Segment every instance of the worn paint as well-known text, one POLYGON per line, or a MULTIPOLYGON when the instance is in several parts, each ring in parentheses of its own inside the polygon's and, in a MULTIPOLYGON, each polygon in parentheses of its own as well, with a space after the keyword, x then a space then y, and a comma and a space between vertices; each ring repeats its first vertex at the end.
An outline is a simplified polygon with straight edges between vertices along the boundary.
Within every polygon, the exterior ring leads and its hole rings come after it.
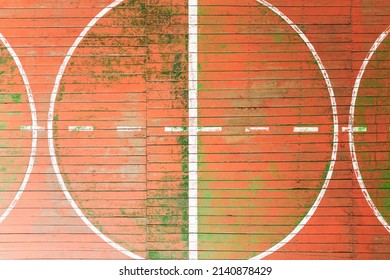
MULTIPOLYGON (((196 68, 200 77, 198 85, 199 104, 196 154, 189 154, 188 129, 189 104, 188 75, 188 8, 183 1, 129 0, 103 18, 88 34, 70 60, 57 94, 52 129, 60 172, 78 206, 98 230, 117 244, 146 258, 165 259, 189 259, 189 161, 197 162, 199 232, 198 238, 199 258, 246 259, 279 242, 288 231, 300 225, 330 169, 327 155, 334 149, 330 134, 334 129, 329 111, 329 98, 324 93, 324 83, 317 60, 311 57, 299 37, 273 12, 250 0, 237 3, 219 0, 199 2, 199 62, 196 68), (308 131, 294 133, 294 127, 318 127, 318 132, 308 131), (94 131, 69 131, 69 126, 80 127, 93 126, 94 131), (166 127, 180 129, 165 132, 166 127), (287 217, 281 211, 295 214, 287 217)), ((374 204, 387 222, 389 217, 389 171, 388 68, 388 39, 383 42, 369 64, 362 80, 356 105, 354 127, 348 127, 349 106, 355 79, 364 57, 376 39, 389 23, 388 0, 357 1, 289 1, 274 0, 270 3, 284 12, 308 37, 317 51, 330 76, 337 99, 340 121, 340 151, 328 191, 309 223, 285 246, 267 257, 275 259, 388 259, 390 236, 376 216, 356 181, 349 155, 348 134, 353 132, 360 170, 374 204)), ((39 164, 35 166, 26 191, 0 227, 2 246, 0 258, 10 259, 53 258, 77 259, 128 258, 92 232, 74 212, 57 183, 47 150, 47 112, 56 75, 67 51, 86 24, 111 1, 22 1, 9 2, 2 15, 2 32, 19 55, 37 100, 38 124, 33 125, 23 82, 11 57, 0 47, 0 103, 1 123, 0 208, 5 210, 20 183, 27 167, 32 132, 42 138, 38 148, 39 164)))

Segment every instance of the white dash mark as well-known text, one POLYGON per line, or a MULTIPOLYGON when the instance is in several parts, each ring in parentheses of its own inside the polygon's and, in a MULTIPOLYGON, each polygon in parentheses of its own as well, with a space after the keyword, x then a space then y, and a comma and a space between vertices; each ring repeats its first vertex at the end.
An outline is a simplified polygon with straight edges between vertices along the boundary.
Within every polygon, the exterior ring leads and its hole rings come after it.
POLYGON ((138 132, 142 130, 142 127, 117 127, 117 131, 122 132, 138 132))
POLYGON ((314 133, 319 132, 319 128, 317 127, 294 127, 294 133, 314 133))
POLYGON ((93 131, 94 129, 94 127, 92 126, 69 126, 68 129, 70 131, 93 131))
POLYGON ((33 131, 31 130, 37 131, 41 131, 45 130, 45 127, 39 126, 20 126, 20 130, 23 131, 33 131))
POLYGON ((189 130, 185 127, 165 127, 164 130, 166 132, 185 132, 189 130))
MULTIPOLYGON (((352 131, 355 132, 367 132, 367 127, 365 126, 361 126, 363 127, 353 127, 352 131)), ((350 130, 350 128, 348 127, 343 127, 342 130, 344 132, 349 132, 350 130)))
POLYGON ((199 127, 198 130, 198 132, 220 132, 222 131, 222 127, 199 127))
POLYGON ((269 127, 247 127, 246 129, 245 127, 245 132, 259 131, 266 132, 264 131, 269 131, 269 127))
MULTIPOLYGON (((220 132, 222 131, 222 127, 197 127, 197 132, 220 132)), ((185 132, 189 131, 189 128, 185 127, 165 127, 164 130, 166 132, 185 132)))

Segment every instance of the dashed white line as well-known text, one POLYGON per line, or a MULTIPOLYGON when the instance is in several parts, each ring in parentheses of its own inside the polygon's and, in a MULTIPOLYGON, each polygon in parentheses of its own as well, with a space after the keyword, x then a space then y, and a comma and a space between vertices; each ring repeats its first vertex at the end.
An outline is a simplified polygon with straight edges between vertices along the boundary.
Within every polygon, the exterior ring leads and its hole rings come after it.
POLYGON ((94 129, 94 127, 92 126, 69 126, 68 129, 70 131, 93 131, 94 129))
MULTIPOLYGON (((352 130, 354 132, 367 132, 367 128, 366 126, 362 126, 360 127, 353 127, 352 130)), ((342 127, 342 131, 345 132, 349 132, 350 130, 350 128, 348 127, 342 127)))
POLYGON ((296 133, 314 133, 319 132, 319 128, 317 127, 294 127, 293 132, 296 133))
POLYGON ((188 130, 188 128, 184 127, 165 127, 164 130, 166 132, 187 132, 188 130))
POLYGON ((220 132, 222 131, 222 127, 199 127, 198 130, 198 132, 220 132))
POLYGON ((269 131, 269 127, 247 127, 246 129, 245 127, 245 132, 261 131, 263 132, 268 131, 269 131))
POLYGON ((23 131, 30 131, 34 130, 39 131, 44 131, 45 129, 45 127, 39 126, 20 126, 20 130, 23 131))

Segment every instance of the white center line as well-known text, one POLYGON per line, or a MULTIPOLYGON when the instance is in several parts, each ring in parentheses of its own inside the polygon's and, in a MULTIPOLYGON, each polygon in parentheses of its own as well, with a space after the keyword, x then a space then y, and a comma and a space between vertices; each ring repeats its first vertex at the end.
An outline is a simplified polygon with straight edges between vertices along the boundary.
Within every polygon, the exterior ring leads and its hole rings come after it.
MULTIPOLYGON (((188 86, 189 92, 188 99, 189 115, 188 144, 188 153, 198 155, 198 91, 197 93, 198 85, 198 8, 198 0, 188 0, 188 35, 188 61, 189 65, 188 68, 189 82, 188 86)), ((197 173, 198 169, 198 162, 197 157, 189 157, 188 163, 189 177, 189 182, 188 203, 189 209, 188 211, 189 219, 188 223, 189 227, 189 260, 198 260, 198 206, 197 202, 198 198, 198 177, 197 173)))
POLYGON ((269 127, 247 127, 246 129, 245 127, 245 132, 260 131, 269 131, 269 127))
POLYGON ((68 129, 70 131, 93 131, 94 129, 94 127, 92 126, 69 126, 68 129))
POLYGON ((119 126, 118 128, 117 126, 117 131, 124 132, 134 132, 141 131, 142 129, 142 127, 131 127, 123 126, 119 126))
POLYGON ((317 127, 294 127, 293 131, 296 133, 308 133, 319 132, 319 128, 317 127))
MULTIPOLYGON (((353 127, 352 131, 355 132, 367 132, 367 128, 366 126, 362 126, 360 127, 353 127)), ((342 127, 342 132, 349 132, 350 130, 350 128, 348 127, 342 127)))
MULTIPOLYGON (((197 132, 220 132, 222 131, 222 127, 197 127, 197 132)), ((185 127, 165 127, 164 130, 166 132, 188 132, 189 130, 189 128, 185 127)))

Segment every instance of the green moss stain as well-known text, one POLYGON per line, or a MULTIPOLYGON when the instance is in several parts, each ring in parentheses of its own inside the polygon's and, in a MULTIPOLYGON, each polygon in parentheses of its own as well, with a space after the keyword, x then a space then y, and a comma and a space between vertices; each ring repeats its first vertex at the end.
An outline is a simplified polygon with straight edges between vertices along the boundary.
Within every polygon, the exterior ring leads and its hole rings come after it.
MULTIPOLYGON (((390 193, 390 170, 388 170, 388 167, 390 163, 390 152, 388 152, 388 155, 387 164, 385 163, 386 168, 385 170, 381 170, 379 171, 380 175, 380 180, 383 181, 380 186, 380 188, 388 193, 390 193)), ((376 200, 379 198, 378 209, 381 213, 387 220, 389 223, 390 213, 390 198, 388 194, 387 196, 375 198, 377 199, 376 200)))
POLYGON ((288 36, 286 34, 282 34, 274 33, 272 34, 274 41, 274 42, 281 43, 279 42, 284 42, 288 41, 288 36))
POLYGON ((62 83, 59 87, 59 89, 56 97, 56 101, 58 102, 62 101, 64 92, 65 92, 65 85, 63 84, 62 83))
POLYGON ((182 54, 178 53, 174 55, 174 60, 172 72, 172 77, 176 80, 177 80, 181 77, 183 72, 182 65, 182 54))
MULTIPOLYGON (((156 81, 169 85, 169 89, 173 107, 184 110, 188 108, 188 85, 187 78, 188 56, 186 52, 188 48, 188 36, 173 31, 173 27, 175 19, 178 15, 182 16, 188 8, 181 5, 163 5, 157 0, 150 0, 145 10, 145 23, 146 43, 153 48, 153 51, 147 47, 146 66, 146 74, 147 80, 156 81), (156 58, 156 54, 160 55, 158 59, 161 63, 157 66, 148 63, 152 55, 156 58)), ((188 248, 188 140, 188 136, 184 133, 179 133, 183 135, 177 137, 177 145, 180 149, 181 172, 179 177, 169 179, 170 175, 168 171, 162 183, 163 188, 170 188, 174 185, 175 207, 170 203, 166 203, 166 199, 173 199, 173 197, 165 197, 158 201, 154 200, 150 202, 162 209, 164 214, 160 215, 158 229, 164 231, 168 229, 174 225, 175 230, 179 230, 180 234, 178 237, 172 237, 171 242, 175 242, 185 243, 188 248)), ((188 250, 184 248, 182 251, 174 251, 170 250, 171 245, 167 245, 159 250, 148 250, 148 258, 153 259, 166 259, 173 258, 188 259, 188 250)), ((180 127, 188 127, 187 118, 183 117, 180 127)))
MULTIPOLYGON (((326 167, 321 176, 321 179, 324 180, 325 180, 329 172, 330 168, 330 163, 328 163, 327 162, 326 167)), ((323 185, 323 181, 321 181, 320 183, 321 187, 323 185)))
POLYGON ((16 103, 21 103, 22 96, 19 92, 18 94, 12 94, 11 97, 13 102, 16 103))
POLYGON ((260 189, 262 189, 264 187, 264 183, 266 182, 262 181, 264 180, 258 179, 255 181, 251 181, 253 182, 249 183, 248 187, 251 192, 255 195, 257 195, 260 189))

